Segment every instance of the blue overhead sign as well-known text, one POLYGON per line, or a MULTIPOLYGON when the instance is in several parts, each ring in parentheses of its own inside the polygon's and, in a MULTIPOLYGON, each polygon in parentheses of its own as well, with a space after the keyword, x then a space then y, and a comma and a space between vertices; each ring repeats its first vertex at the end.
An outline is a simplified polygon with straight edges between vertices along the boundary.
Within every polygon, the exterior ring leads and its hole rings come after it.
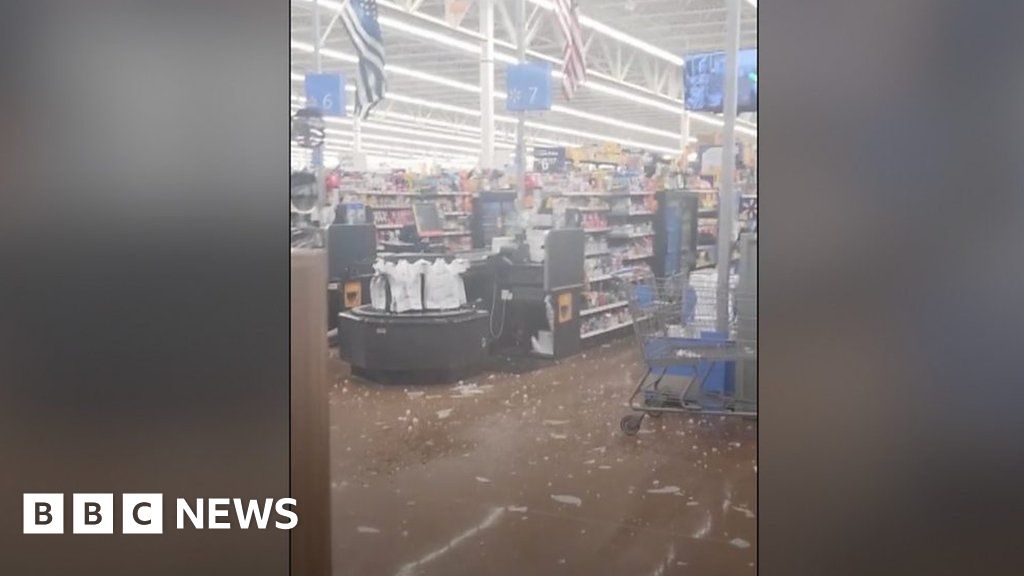
POLYGON ((527 63, 507 66, 506 85, 507 95, 506 110, 513 111, 549 110, 551 106, 551 64, 546 63, 527 63))
POLYGON ((307 74, 305 80, 307 106, 320 108, 324 116, 345 116, 346 108, 345 77, 341 73, 318 73, 316 74, 307 74))

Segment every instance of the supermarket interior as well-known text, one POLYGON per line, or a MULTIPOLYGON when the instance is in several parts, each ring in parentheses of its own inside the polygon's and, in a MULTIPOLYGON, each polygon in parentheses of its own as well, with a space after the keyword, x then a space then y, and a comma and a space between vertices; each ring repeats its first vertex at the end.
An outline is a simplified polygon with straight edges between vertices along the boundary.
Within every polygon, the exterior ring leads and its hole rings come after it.
POLYGON ((297 455, 309 468, 321 470, 304 501, 322 502, 329 535, 321 544, 339 574, 752 574, 757 567, 757 3, 752 0, 291 0, 291 98, 292 386, 306 387, 310 430, 322 428, 322 441, 297 455))

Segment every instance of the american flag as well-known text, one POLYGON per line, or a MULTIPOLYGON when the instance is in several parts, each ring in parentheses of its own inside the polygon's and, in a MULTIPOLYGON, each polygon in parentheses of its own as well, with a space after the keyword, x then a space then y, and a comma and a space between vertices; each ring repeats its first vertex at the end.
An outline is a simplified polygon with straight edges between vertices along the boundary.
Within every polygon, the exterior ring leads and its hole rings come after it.
POLYGON ((385 50, 380 27, 378 23, 378 9, 376 0, 347 0, 340 16, 359 57, 355 109, 356 116, 366 118, 372 108, 384 98, 387 84, 385 73, 385 50))
POLYGON ((577 12, 576 0, 554 0, 554 11, 557 17, 560 28, 566 40, 564 52, 564 63, 562 85, 566 99, 571 99, 580 83, 586 80, 586 68, 583 51, 582 34, 577 12))

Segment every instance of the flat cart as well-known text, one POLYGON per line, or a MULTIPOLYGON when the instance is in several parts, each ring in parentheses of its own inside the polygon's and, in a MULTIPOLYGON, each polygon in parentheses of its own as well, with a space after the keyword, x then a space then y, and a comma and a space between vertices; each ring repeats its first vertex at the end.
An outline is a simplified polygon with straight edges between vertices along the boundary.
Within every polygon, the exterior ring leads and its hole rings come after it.
POLYGON ((724 294, 719 294, 713 284, 696 281, 687 274, 665 278, 648 278, 635 281, 630 292, 629 307, 637 343, 646 365, 646 371, 628 400, 628 406, 635 412, 622 418, 619 426, 628 436, 638 433, 645 415, 658 416, 666 412, 737 415, 756 418, 756 400, 752 407, 724 387, 713 407, 690 399, 691 388, 702 391, 712 372, 722 376, 727 365, 753 367, 757 357, 757 313, 756 290, 743 290, 732 287, 724 294))

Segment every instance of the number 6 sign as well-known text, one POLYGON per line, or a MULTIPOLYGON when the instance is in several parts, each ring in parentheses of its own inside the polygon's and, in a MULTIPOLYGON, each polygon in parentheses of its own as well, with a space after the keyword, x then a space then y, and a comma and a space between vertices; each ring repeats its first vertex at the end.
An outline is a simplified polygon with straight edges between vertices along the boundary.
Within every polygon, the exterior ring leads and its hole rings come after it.
POLYGON ((345 116, 346 110, 345 78, 343 74, 337 73, 322 73, 320 74, 307 74, 305 80, 307 106, 321 109, 324 116, 345 116))

